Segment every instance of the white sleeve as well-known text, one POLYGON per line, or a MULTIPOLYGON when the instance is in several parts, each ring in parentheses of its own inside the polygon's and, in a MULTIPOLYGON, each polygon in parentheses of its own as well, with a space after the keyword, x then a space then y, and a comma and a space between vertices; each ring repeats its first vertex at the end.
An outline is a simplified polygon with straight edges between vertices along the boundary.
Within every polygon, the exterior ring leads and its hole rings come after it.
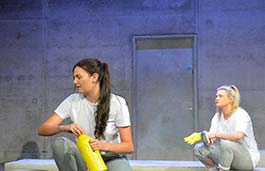
POLYGON ((217 132, 219 119, 219 117, 218 119, 219 115, 217 112, 212 119, 211 122, 211 126, 209 132, 217 132))
POLYGON ((69 116, 71 109, 71 103, 72 99, 71 97, 73 96, 70 96, 68 97, 62 102, 60 104, 55 110, 54 112, 58 114, 60 117, 64 119, 69 118, 69 116))
POLYGON ((251 125, 251 119, 248 114, 245 110, 240 110, 240 113, 236 116, 238 116, 236 120, 238 120, 234 123, 236 124, 235 131, 239 131, 245 133, 243 134, 247 135, 247 130, 249 126, 250 123, 251 125))
POLYGON ((128 106, 124 98, 118 97, 119 102, 120 106, 119 108, 121 109, 117 111, 119 111, 119 113, 117 115, 116 124, 119 128, 120 127, 130 126, 130 118, 128 106))

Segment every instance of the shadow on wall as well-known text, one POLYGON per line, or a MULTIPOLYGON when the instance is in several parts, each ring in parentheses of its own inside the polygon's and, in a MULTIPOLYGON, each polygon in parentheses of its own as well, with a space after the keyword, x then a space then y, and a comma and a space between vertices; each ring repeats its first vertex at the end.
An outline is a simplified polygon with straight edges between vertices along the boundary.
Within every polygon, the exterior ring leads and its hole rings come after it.
POLYGON ((40 157, 40 153, 39 148, 36 142, 32 141, 31 141, 27 142, 27 143, 23 145, 22 149, 21 154, 18 158, 17 160, 22 159, 39 159, 40 157))

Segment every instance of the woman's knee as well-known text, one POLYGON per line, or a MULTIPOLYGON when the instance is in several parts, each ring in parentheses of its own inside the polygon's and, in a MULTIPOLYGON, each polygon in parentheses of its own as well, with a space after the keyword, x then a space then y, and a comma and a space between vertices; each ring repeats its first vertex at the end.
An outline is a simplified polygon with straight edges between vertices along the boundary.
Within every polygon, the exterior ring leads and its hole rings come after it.
POLYGON ((195 145, 193 150, 194 154, 196 157, 201 157, 199 158, 203 157, 206 157, 209 153, 209 152, 203 143, 199 143, 195 145))
POLYGON ((55 139, 55 140, 51 145, 52 150, 54 151, 58 149, 64 148, 65 144, 65 138, 63 137, 59 137, 55 139))
POLYGON ((56 138, 54 142, 51 145, 52 151, 55 153, 63 153, 67 151, 68 152, 72 151, 76 151, 77 149, 76 145, 75 144, 75 143, 68 139, 64 137, 59 137, 57 138, 56 138))
POLYGON ((106 163, 107 166, 109 171, 132 171, 132 169, 129 163, 126 159, 113 159, 115 160, 111 160, 107 162, 106 163))
POLYGON ((223 141, 221 145, 220 146, 221 150, 227 152, 231 152, 233 147, 236 145, 235 142, 229 141, 223 141))

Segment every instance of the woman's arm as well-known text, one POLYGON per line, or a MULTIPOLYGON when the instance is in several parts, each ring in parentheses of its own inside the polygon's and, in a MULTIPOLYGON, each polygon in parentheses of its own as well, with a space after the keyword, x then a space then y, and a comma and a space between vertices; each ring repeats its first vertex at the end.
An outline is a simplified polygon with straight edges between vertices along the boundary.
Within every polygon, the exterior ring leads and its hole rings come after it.
POLYGON ((64 130, 64 126, 60 125, 60 124, 63 120, 58 114, 54 112, 38 129, 38 135, 44 136, 48 136, 56 134, 60 132, 63 132, 64 130))
POLYGON ((117 144, 113 144, 104 142, 102 142, 96 139, 92 139, 90 142, 90 144, 93 150, 98 150, 102 151, 115 153, 120 154, 132 153, 134 150, 134 146, 132 138, 131 129, 131 127, 129 126, 127 127, 118 127, 121 138, 121 143, 117 144))
POLYGON ((209 138, 212 139, 218 138, 228 140, 235 141, 243 139, 245 135, 243 132, 237 131, 236 132, 224 133, 217 133, 209 132, 208 135, 209 138))
POLYGON ((49 136, 62 132, 68 132, 73 133, 77 136, 85 133, 85 130, 82 128, 77 124, 73 123, 66 125, 59 125, 61 124, 63 120, 58 114, 54 112, 39 128, 38 130, 38 134, 42 136, 49 136))

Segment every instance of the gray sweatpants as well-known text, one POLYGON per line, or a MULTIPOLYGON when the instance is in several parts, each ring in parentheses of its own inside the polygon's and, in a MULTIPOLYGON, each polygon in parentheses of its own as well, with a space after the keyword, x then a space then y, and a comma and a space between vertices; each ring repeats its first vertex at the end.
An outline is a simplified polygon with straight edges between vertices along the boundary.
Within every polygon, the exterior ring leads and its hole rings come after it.
POLYGON ((231 141, 225 140, 221 140, 223 141, 216 140, 215 142, 207 147, 203 143, 199 143, 195 145, 194 149, 194 153, 197 158, 203 163, 207 163, 207 159, 208 161, 210 160, 215 164, 216 168, 219 168, 223 170, 227 170, 231 169, 249 171, 254 169, 253 166, 252 160, 250 154, 247 149, 238 143, 231 141))
MULTIPOLYGON (((75 143, 68 139, 64 137, 58 137, 52 145, 52 149, 54 158, 57 166, 60 171, 87 171, 87 168, 77 147, 75 143)), ((109 171, 132 171, 132 170, 127 159, 123 157, 110 158, 106 157, 106 159, 103 155, 103 158, 107 166, 108 170, 109 171)))

